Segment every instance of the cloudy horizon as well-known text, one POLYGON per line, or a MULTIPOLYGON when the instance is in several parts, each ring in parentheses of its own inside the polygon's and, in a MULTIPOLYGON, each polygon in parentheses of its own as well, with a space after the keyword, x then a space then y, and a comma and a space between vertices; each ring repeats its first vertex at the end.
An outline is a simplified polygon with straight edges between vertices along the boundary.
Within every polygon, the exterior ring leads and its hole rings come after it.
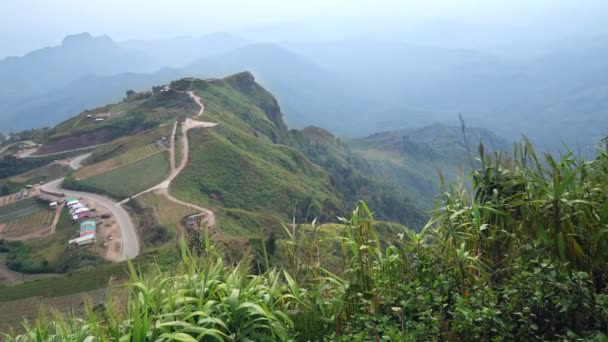
POLYGON ((0 49, 0 57, 22 55, 37 48, 58 45, 65 36, 87 31, 95 36, 108 35, 116 41, 165 39, 183 36, 198 36, 215 32, 229 32, 254 40, 316 40, 345 38, 349 36, 396 37, 410 42, 446 45, 453 41, 455 45, 469 44, 473 47, 487 45, 493 40, 500 42, 518 41, 554 40, 592 34, 608 34, 608 28, 603 25, 608 8, 608 4, 596 0, 578 1, 567 0, 541 1, 482 2, 469 0, 456 3, 439 0, 426 1, 416 0, 405 1, 389 0, 381 2, 366 0, 355 1, 337 0, 330 1, 314 0, 298 3, 275 0, 263 0, 259 1, 235 0, 220 3, 211 1, 179 0, 171 2, 130 1, 126 3, 118 0, 98 1, 57 0, 52 2, 39 0, 0 3, 0 38, 4 42, 0 49), (441 39, 447 28, 459 37, 441 39), (465 35, 472 35, 467 41, 465 35))

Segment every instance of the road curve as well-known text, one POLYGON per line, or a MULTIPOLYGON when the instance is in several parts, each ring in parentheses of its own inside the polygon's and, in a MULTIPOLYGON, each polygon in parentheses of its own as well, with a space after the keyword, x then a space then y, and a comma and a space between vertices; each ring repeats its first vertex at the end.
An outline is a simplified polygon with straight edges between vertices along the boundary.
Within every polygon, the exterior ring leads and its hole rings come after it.
POLYGON ((61 188, 61 184, 64 178, 61 178, 48 183, 42 187, 44 190, 52 192, 63 193, 68 196, 76 196, 93 200, 98 203, 107 208, 115 218, 121 232, 123 244, 122 247, 122 258, 123 260, 135 258, 140 252, 139 242, 135 226, 134 226, 128 213, 116 202, 104 196, 85 192, 68 190, 61 188))

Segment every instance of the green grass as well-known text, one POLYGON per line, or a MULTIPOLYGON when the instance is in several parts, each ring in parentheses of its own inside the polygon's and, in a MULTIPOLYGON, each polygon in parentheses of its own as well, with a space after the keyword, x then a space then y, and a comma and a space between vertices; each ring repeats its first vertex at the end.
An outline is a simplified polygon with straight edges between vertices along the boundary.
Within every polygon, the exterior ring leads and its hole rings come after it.
POLYGON ((189 132, 190 154, 187 166, 172 184, 172 191, 180 198, 207 206, 266 213, 279 217, 290 215, 296 206, 305 212, 311 202, 317 209, 328 204, 332 207, 341 207, 342 198, 332 186, 329 174, 306 158, 296 149, 276 143, 282 141, 286 135, 285 127, 280 117, 280 110, 270 94, 255 83, 251 83, 240 74, 223 80, 213 81, 194 81, 195 93, 202 98, 205 104, 203 120, 221 122, 218 126, 208 129, 197 129, 189 132))
POLYGON ((172 185, 172 189, 179 197, 205 205, 215 207, 237 208, 252 211, 266 211, 282 216, 293 211, 294 206, 297 202, 302 206, 307 206, 310 200, 320 207, 324 201, 339 202, 337 195, 332 192, 329 177, 323 170, 311 163, 296 150, 282 145, 276 145, 223 124, 207 131, 196 130, 189 133, 191 149, 189 163, 172 185))
POLYGON ((280 218, 272 215, 259 212, 252 212, 239 209, 232 209, 222 208, 215 211, 218 228, 227 235, 249 238, 261 238, 268 235, 271 231, 282 235, 283 231, 282 224, 284 223, 280 218))
POLYGON ((5 287, 0 287, 0 302, 15 300, 31 297, 32 295, 46 297, 53 297, 108 287, 107 286, 111 277, 123 277, 125 274, 125 264, 116 264, 114 265, 104 265, 84 271, 76 272, 63 276, 36 280, 15 286, 5 287))
POLYGON ((175 139, 175 164, 176 166, 180 165, 181 162, 183 157, 183 135, 182 131, 180 127, 176 130, 175 139))
POLYGON ((123 154, 118 157, 117 158, 122 166, 123 165, 127 164, 144 159, 159 152, 164 149, 157 144, 151 144, 140 147, 134 148, 123 154))
POLYGON ((80 189, 93 191, 109 195, 115 198, 125 198, 144 190, 162 181, 168 173, 170 168, 168 160, 167 153, 159 153, 139 161, 81 181, 77 185, 80 189))

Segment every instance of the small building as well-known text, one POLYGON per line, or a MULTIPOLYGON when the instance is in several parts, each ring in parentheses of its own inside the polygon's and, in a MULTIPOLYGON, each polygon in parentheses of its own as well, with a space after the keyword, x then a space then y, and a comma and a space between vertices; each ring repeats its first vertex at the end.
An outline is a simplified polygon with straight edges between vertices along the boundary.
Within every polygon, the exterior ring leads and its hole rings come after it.
POLYGON ((56 209, 58 206, 58 202, 54 201, 55 202, 51 202, 49 205, 49 208, 52 209, 56 209))
POLYGON ((73 213, 74 215, 79 214, 81 213, 90 211, 90 209, 86 207, 81 207, 73 211, 73 213))
POLYGON ((88 234, 75 239, 69 240, 69 245, 77 245, 79 246, 91 244, 95 243, 96 239, 96 234, 88 234))
POLYGON ((72 215, 73 222, 74 221, 81 221, 90 219, 94 217, 94 216, 93 212, 89 211, 85 211, 87 212, 83 212, 76 214, 72 215))
POLYGON ((76 203, 70 206, 70 209, 77 209, 81 208, 85 206, 83 203, 79 202, 76 203))
POLYGON ((80 202, 77 200, 70 200, 68 199, 66 203, 66 205, 70 208, 75 205, 79 204, 80 202))
POLYGON ((88 220, 90 221, 85 221, 80 224, 80 236, 83 236, 96 233, 96 221, 92 221, 88 220))

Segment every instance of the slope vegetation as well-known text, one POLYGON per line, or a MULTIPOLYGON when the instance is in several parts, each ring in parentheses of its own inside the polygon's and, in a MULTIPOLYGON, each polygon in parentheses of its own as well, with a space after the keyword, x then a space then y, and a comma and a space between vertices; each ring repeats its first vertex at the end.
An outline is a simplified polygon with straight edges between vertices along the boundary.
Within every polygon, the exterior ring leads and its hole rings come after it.
POLYGON ((381 178, 405 192, 418 199, 418 203, 427 208, 432 208, 434 196, 440 192, 441 176, 449 183, 457 181, 459 175, 463 176, 468 174, 473 166, 477 167, 479 163, 469 155, 469 151, 475 153, 480 143, 484 143, 486 150, 509 151, 510 147, 508 142, 502 138, 485 129, 471 128, 466 128, 466 142, 460 127, 436 124, 416 129, 377 133, 364 138, 347 141, 349 146, 354 151, 356 155, 364 159, 373 167, 369 170, 377 177, 381 178))
POLYGON ((255 211, 263 211, 283 217, 297 211, 304 213, 311 205, 318 214, 342 207, 343 198, 331 185, 329 174, 320 167, 314 164, 294 148, 281 144, 286 138, 287 130, 281 118, 281 113, 275 98, 254 82, 253 76, 247 72, 223 80, 209 81, 197 81, 194 85, 196 94, 202 98, 206 105, 205 119, 221 123, 211 130, 193 130, 189 135, 191 147, 189 164, 172 185, 172 191, 178 197, 203 205, 255 211))

